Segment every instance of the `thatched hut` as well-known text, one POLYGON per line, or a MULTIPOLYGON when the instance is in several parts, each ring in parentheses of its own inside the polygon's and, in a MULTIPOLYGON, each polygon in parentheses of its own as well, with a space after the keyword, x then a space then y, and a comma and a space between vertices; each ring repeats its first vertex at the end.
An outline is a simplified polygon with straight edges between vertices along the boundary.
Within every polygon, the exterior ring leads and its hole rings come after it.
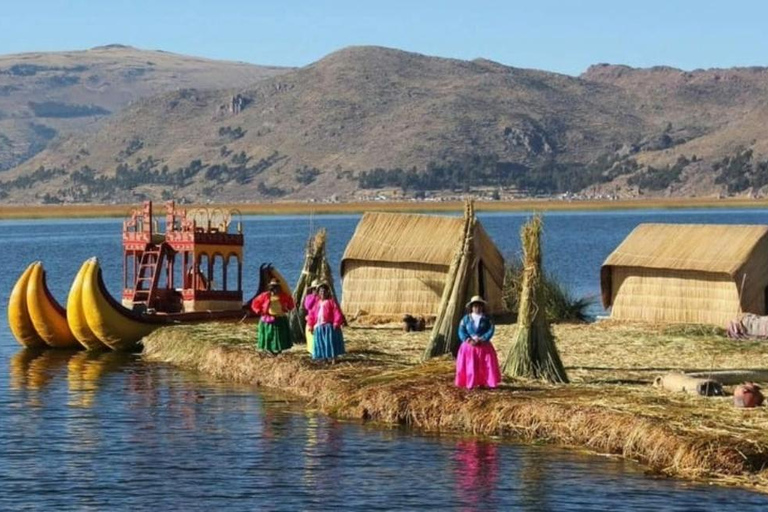
POLYGON ((606 260, 601 269, 602 298, 604 307, 612 307, 611 317, 615 319, 648 321, 653 322, 711 324, 723 326, 742 312, 766 314, 766 298, 768 282, 768 226, 756 225, 712 225, 640 224, 606 260))
MULTIPOLYGON (((458 217, 369 212, 363 215, 341 261, 342 295, 343 310, 350 316, 371 315, 394 318, 407 314, 429 317, 435 316, 439 308, 451 264, 463 243, 465 219, 458 217)), ((504 261, 501 254, 480 223, 476 221, 472 237, 475 257, 470 285, 471 294, 478 293, 486 298, 490 313, 503 312, 502 290, 504 277, 504 261)))

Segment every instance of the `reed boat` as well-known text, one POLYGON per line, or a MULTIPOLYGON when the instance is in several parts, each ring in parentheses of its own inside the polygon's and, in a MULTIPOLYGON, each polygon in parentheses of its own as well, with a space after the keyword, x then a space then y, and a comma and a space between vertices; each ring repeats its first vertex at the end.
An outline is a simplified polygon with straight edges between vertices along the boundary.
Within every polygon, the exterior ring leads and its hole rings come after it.
POLYGON ((41 262, 37 261, 30 264, 17 281, 9 300, 8 309, 8 319, 11 332, 20 344, 28 348, 34 349, 47 347, 58 348, 80 348, 80 345, 68 326, 66 310, 55 300, 46 283, 45 271, 41 262))
POLYGON ((46 273, 41 262, 36 262, 32 267, 29 281, 26 290, 27 309, 32 323, 37 333, 48 346, 55 348, 82 348, 69 327, 66 310, 55 300, 46 283, 46 273))
POLYGON ((106 350, 110 348, 100 340, 89 327, 86 318, 82 298, 82 292, 83 282, 90 266, 94 263, 90 258, 84 262, 73 280, 68 297, 66 311, 68 324, 73 334, 79 343, 89 351, 106 350))
MULTIPOLYGON (((251 315, 248 301, 243 302, 242 279, 243 236, 241 223, 237 223, 237 232, 230 232, 232 212, 224 213, 219 210, 198 210, 191 214, 175 208, 174 202, 166 203, 165 231, 160 233, 158 221, 152 217, 152 202, 145 202, 141 209, 133 210, 123 224, 123 292, 120 302, 110 294, 103 279, 101 266, 95 257, 83 263, 72 284, 65 309, 57 302, 46 286, 44 269, 39 261, 31 264, 18 280, 11 295, 8 310, 9 325, 14 336, 22 345, 32 348, 44 347, 67 348, 81 346, 89 350, 111 349, 118 351, 132 351, 137 349, 142 338, 161 326, 228 319, 241 319, 251 315)), ((263 291, 270 279, 277 279, 286 293, 291 293, 287 280, 271 265, 261 265, 259 291, 263 291)))
POLYGON ((37 262, 29 265, 19 278, 13 288, 9 300, 7 311, 9 327, 15 339, 23 346, 31 349, 42 348, 47 346, 45 342, 37 332, 30 317, 27 305, 27 288, 32 271, 37 262))

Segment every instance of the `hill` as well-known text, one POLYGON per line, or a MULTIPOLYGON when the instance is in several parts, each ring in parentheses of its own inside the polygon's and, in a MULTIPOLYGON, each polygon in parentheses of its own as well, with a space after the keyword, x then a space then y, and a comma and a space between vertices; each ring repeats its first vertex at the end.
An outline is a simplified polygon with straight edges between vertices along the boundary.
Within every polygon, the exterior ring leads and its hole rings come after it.
POLYGON ((166 52, 141 50, 123 45, 109 45, 82 51, 38 53, 30 53, 0 56, 0 171, 16 166, 43 149, 57 135, 62 137, 96 130, 101 121, 136 100, 161 93, 187 87, 206 89, 242 86, 279 73, 282 69, 235 62, 218 61, 174 54, 166 52))
POLYGON ((277 198, 351 197, 363 191, 391 187, 418 193, 425 190, 463 190, 480 187, 512 187, 534 193, 580 192, 589 195, 701 195, 755 191, 768 184, 768 132, 759 124, 766 107, 768 72, 762 68, 686 71, 669 68, 635 69, 623 66, 596 65, 579 77, 511 67, 485 60, 465 61, 434 57, 377 47, 350 47, 334 53, 310 65, 243 86, 224 90, 181 89, 137 101, 105 121, 98 130, 83 136, 60 138, 44 151, 5 174, 0 190, 6 202, 89 202, 132 201, 145 197, 174 197, 192 200, 238 201, 277 198))

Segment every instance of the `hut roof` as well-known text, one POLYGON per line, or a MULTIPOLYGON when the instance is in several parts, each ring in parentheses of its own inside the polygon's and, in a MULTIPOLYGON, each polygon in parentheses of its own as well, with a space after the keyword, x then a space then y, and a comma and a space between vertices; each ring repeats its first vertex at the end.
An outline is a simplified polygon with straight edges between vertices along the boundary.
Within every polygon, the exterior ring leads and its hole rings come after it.
MULTIPOLYGON (((461 243, 464 221, 462 217, 391 213, 366 212, 362 217, 346 249, 342 259, 342 275, 345 260, 360 260, 367 261, 417 263, 449 266, 461 243)), ((503 283, 504 267, 504 259, 478 220, 476 224, 475 235, 479 255, 489 272, 499 284, 503 283)))
POLYGON ((768 225, 705 225, 683 224, 641 224, 633 230, 614 252, 610 254, 602 267, 616 266, 679 270, 688 270, 721 273, 735 276, 748 260, 759 242, 768 234, 768 225))

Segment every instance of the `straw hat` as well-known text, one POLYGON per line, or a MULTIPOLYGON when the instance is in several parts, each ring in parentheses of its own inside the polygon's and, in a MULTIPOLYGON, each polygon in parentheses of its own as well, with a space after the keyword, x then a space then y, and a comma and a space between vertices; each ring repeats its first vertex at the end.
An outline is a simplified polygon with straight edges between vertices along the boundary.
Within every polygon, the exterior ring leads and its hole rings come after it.
POLYGON ((311 282, 310 287, 311 288, 318 288, 322 283, 323 282, 319 279, 315 279, 311 282))
POLYGON ((275 286, 280 287, 281 285, 281 284, 279 280, 275 278, 273 278, 269 281, 268 286, 269 287, 275 286))
POLYGON ((484 307, 487 303, 481 296, 477 295, 474 295, 466 305, 467 308, 470 308, 473 304, 478 303, 482 304, 484 307))

